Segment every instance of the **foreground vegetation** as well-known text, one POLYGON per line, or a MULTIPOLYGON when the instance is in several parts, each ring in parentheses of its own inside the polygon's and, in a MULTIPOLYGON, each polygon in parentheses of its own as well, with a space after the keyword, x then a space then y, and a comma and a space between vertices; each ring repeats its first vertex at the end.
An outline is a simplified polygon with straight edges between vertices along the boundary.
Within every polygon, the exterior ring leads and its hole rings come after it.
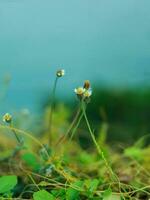
MULTIPOLYGON (((55 105, 55 93, 59 79, 64 76, 64 70, 59 70, 56 74, 56 78, 52 92, 51 105, 46 107, 42 120, 43 123, 37 125, 40 129, 37 134, 27 132, 19 128, 21 123, 26 123, 29 113, 25 111, 24 116, 19 115, 19 120, 7 113, 3 117, 3 122, 0 126, 0 178, 0 199, 23 199, 46 200, 60 199, 61 200, 76 200, 81 199, 102 200, 145 199, 150 199, 150 147, 145 145, 150 135, 146 135, 137 140, 132 146, 125 147, 116 143, 112 146, 107 144, 108 134, 108 123, 105 119, 93 130, 87 112, 92 94, 91 86, 89 81, 85 81, 82 87, 76 87, 75 92, 77 99, 77 107, 72 111, 67 107, 62 104, 55 105)), ((93 108, 92 112, 98 112, 93 108)))

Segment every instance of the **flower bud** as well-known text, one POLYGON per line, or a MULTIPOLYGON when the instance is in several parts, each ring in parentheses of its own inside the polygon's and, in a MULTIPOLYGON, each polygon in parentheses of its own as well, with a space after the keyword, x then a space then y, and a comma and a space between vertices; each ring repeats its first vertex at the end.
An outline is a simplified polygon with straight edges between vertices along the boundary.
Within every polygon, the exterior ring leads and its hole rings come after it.
POLYGON ((83 86, 86 90, 90 89, 90 82, 91 81, 87 80, 84 82, 84 86, 83 86))
POLYGON ((64 69, 60 69, 62 70, 58 70, 56 73, 56 76, 59 77, 61 77, 65 75, 65 70, 64 69))
POLYGON ((6 113, 3 117, 3 121, 7 123, 11 123, 12 120, 12 116, 8 113, 6 113))

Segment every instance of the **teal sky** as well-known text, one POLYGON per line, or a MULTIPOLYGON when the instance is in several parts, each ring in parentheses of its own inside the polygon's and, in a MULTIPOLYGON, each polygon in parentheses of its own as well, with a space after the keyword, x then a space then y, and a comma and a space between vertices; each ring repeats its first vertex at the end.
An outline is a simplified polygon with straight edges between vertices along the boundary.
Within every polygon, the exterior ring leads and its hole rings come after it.
POLYGON ((64 68, 66 71, 66 76, 61 82, 59 88, 70 93, 76 85, 80 84, 83 79, 89 79, 93 82, 101 83, 102 82, 106 85, 128 87, 134 85, 139 85, 149 80, 150 70, 150 11, 149 13, 150 4, 150 0, 91 0, 36 0, 0 0, 0 79, 9 72, 12 76, 12 82, 10 88, 9 98, 8 102, 11 101, 14 106, 18 105, 22 107, 35 104, 37 96, 40 97, 40 91, 47 91, 54 79, 54 73, 57 68, 64 68))

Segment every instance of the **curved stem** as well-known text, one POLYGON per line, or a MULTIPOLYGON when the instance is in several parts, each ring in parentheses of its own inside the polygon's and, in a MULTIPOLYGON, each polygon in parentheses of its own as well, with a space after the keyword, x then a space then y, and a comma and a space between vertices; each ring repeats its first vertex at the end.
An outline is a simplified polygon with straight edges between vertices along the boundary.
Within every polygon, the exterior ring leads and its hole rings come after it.
POLYGON ((75 116, 67 131, 64 135, 60 137, 56 143, 56 146, 60 144, 60 143, 64 141, 71 131, 75 124, 77 120, 78 119, 81 112, 81 107, 80 105, 75 116))
POLYGON ((105 156, 102 150, 98 144, 96 140, 95 136, 91 129, 91 127, 88 120, 85 109, 85 105, 83 101, 82 103, 82 109, 84 117, 86 121, 87 126, 89 130, 90 134, 94 144, 95 144, 96 147, 99 154, 102 158, 109 172, 112 177, 113 178, 117 179, 118 181, 118 179, 111 168, 106 158, 105 157, 105 156))
POLYGON ((83 117, 83 113, 81 113, 81 114, 76 125, 73 130, 71 135, 70 139, 71 141, 77 129, 78 128, 83 117))

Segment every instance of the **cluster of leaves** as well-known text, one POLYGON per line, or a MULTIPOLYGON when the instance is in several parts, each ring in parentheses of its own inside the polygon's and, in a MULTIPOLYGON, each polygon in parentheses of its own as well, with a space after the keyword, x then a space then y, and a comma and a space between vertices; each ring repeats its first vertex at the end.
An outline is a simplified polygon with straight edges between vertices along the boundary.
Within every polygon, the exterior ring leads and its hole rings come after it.
MULTIPOLYGON (((82 190, 84 182, 82 181, 75 181, 77 182, 73 183, 69 189, 51 190, 51 192, 46 191, 48 190, 43 189, 39 189, 39 191, 33 193, 33 199, 36 200, 44 200, 42 199, 49 200, 54 200, 60 197, 65 200, 65 199, 72 200, 79 199, 80 195, 80 193, 82 190)), ((11 197, 12 197, 18 182, 17 178, 18 177, 14 175, 10 175, 8 176, 2 176, 0 179, 0 194, 4 197, 1 199, 11 199, 11 197)), ((102 199, 106 200, 113 197, 112 192, 110 189, 105 191, 102 196, 102 198, 93 198, 93 192, 97 189, 99 182, 97 179, 94 179, 94 180, 86 182, 87 192, 86 190, 89 199, 102 199)), ((38 185, 42 187, 45 187, 49 185, 49 183, 44 181, 43 181, 38 184, 38 185)), ((114 196, 114 198, 117 198, 117 196, 114 196)))

